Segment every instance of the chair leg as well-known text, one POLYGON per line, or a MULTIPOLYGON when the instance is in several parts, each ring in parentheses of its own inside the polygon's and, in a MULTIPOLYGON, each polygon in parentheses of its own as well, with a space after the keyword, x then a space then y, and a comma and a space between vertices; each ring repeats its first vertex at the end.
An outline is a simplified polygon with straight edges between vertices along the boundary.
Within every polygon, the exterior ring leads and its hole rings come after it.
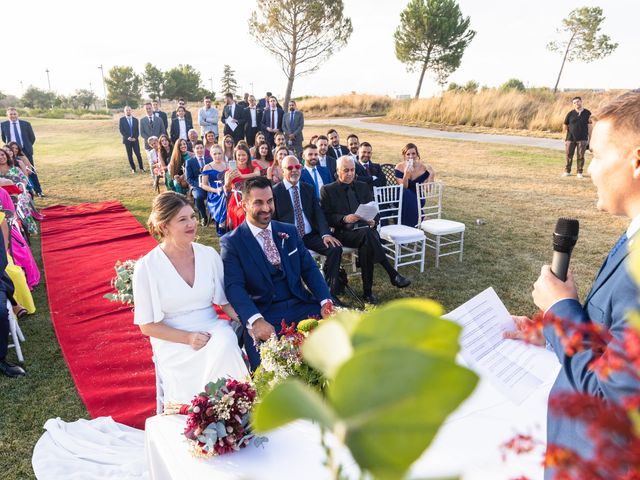
POLYGON ((397 272, 398 268, 399 259, 400 251, 401 249, 399 244, 394 244, 394 268, 397 272))
POLYGON ((461 232, 460 245, 460 250, 459 261, 462 262, 463 256, 464 235, 464 232, 461 232))
POLYGON ((424 271, 425 260, 426 240, 423 240, 422 242, 421 257, 420 268, 420 272, 423 273, 424 271))
POLYGON ((10 331, 13 343, 13 347, 15 348, 17 358, 20 363, 24 363, 24 359, 21 348, 20 341, 20 336, 24 341, 24 339, 17 323, 17 319, 11 310, 9 316, 9 323, 10 331))
POLYGON ((439 267, 440 249, 440 241, 441 237, 439 236, 440 235, 436 236, 436 254, 435 265, 437 269, 439 267))

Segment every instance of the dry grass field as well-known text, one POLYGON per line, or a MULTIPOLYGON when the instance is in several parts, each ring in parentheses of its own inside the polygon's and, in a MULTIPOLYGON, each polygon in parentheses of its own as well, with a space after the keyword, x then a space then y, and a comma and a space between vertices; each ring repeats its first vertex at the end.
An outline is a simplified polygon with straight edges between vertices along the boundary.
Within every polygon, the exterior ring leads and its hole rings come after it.
MULTIPOLYGON (((416 267, 406 267, 400 271, 414 281, 410 288, 401 291, 390 287, 385 275, 377 269, 374 290, 384 302, 400 296, 429 297, 441 302, 448 311, 489 286, 493 286, 511 312, 531 315, 536 310, 530 299, 530 290, 542 264, 549 261, 551 253, 551 234, 558 216, 574 216, 581 220, 581 233, 571 261, 583 297, 607 252, 625 226, 625 220, 611 217, 595 210, 595 190, 589 179, 561 178, 563 163, 562 154, 548 150, 440 140, 419 140, 418 144, 423 159, 432 165, 445 186, 444 216, 467 224, 464 259, 462 263, 451 257, 442 260, 439 270, 434 268, 432 255, 428 256, 425 272, 421 275, 416 267)), ((148 175, 130 174, 115 120, 58 120, 32 119, 37 136, 36 161, 47 196, 38 202, 41 207, 57 204, 70 204, 118 199, 142 222, 146 220, 154 193, 148 175)), ((28 341, 24 345, 28 376, 21 379, 0 379, 0 477, 10 479, 32 478, 31 453, 47 418, 60 416, 66 421, 88 416, 79 398, 60 352, 50 318, 44 280, 34 291, 38 312, 21 323, 28 341)), ((397 163, 403 145, 413 138, 388 135, 363 130, 354 132, 374 146, 374 162, 397 163)), ((199 231, 201 242, 218 248, 218 239, 212 227, 199 231)), ((327 125, 304 129, 306 138, 327 130, 327 125)), ((73 277, 73 252, 69 252, 69 282, 83 281, 73 277)), ((39 237, 34 237, 33 252, 39 258, 39 237)), ((360 290, 359 277, 351 277, 354 288, 360 290)), ((339 130, 344 140, 348 132, 339 130)))

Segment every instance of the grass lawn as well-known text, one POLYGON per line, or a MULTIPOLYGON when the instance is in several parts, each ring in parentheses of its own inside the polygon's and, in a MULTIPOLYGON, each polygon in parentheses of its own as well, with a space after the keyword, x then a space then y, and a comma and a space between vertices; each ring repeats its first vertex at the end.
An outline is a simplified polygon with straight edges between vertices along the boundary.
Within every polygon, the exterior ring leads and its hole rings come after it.
MULTIPOLYGON (((414 280, 412 286, 402 291, 391 287, 378 267, 374 291, 384 302, 400 296, 430 297, 440 302, 450 310, 489 286, 493 286, 511 312, 523 314, 535 313, 529 292, 542 264, 551 260, 551 232, 559 215, 580 218, 582 232, 571 263, 583 298, 606 253, 626 226, 626 220, 609 216, 595 210, 595 190, 589 179, 560 178, 564 164, 562 153, 539 149, 442 140, 420 139, 418 143, 423 159, 432 164, 445 186, 444 217, 467 223, 464 260, 461 264, 452 257, 443 259, 438 270, 433 267, 433 256, 429 254, 424 274, 414 267, 405 267, 400 272, 414 280)), ((144 224, 154 194, 149 175, 131 175, 115 120, 57 120, 33 119, 33 125, 37 135, 36 162, 47 198, 37 201, 43 207, 58 204, 71 204, 118 199, 144 224)), ((21 379, 0 379, 0 477, 9 479, 32 478, 31 454, 46 419, 58 416, 65 420, 88 417, 63 360, 50 319, 44 279, 34 292, 38 312, 20 323, 27 338, 24 348, 28 375, 21 379)), ((353 132, 374 146, 374 162, 397 163, 403 145, 413 139, 362 130, 353 132)), ((200 232, 200 242, 218 247, 218 240, 212 227, 200 232)), ((69 252, 69 282, 82 281, 73 274, 73 252, 69 252)), ((325 126, 305 129, 306 136, 327 131, 325 126)), ((32 249, 37 259, 40 255, 39 237, 34 237, 32 249)), ((359 277, 350 277, 357 292, 361 290, 359 277)), ((342 129, 343 140, 349 132, 342 129)), ((11 350, 8 359, 16 359, 11 350)))

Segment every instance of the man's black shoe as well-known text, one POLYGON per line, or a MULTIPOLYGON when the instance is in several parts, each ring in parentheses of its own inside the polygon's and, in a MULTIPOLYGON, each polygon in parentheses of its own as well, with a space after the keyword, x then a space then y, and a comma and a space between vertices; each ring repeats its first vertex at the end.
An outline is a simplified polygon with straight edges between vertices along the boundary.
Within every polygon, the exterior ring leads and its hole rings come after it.
POLYGON ((392 285, 399 288, 404 288, 410 285, 411 281, 405 277, 399 274, 397 274, 391 281, 392 285))
POLYGON ((363 295, 363 300, 364 302, 369 304, 376 305, 379 303, 379 300, 377 296, 372 293, 371 294, 365 295, 363 295))
POLYGON ((20 367, 7 362, 3 359, 0 363, 0 373, 6 376, 11 377, 15 377, 24 376, 26 373, 24 369, 20 367))

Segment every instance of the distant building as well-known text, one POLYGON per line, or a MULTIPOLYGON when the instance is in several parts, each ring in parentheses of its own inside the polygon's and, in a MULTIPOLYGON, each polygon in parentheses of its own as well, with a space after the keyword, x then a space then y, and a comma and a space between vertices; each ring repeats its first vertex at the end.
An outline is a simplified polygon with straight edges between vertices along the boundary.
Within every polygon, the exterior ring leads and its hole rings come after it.
POLYGON ((396 95, 396 99, 400 100, 404 100, 411 99, 412 97, 411 95, 407 94, 403 94, 401 95, 396 95))

